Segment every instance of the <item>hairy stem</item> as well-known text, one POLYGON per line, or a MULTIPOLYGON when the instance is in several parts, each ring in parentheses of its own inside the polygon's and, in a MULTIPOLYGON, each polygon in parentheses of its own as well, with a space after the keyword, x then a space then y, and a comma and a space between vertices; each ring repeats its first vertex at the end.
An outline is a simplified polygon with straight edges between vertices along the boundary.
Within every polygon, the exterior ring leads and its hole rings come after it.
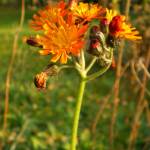
POLYGON ((84 91, 86 83, 86 81, 82 79, 80 83, 80 85, 78 93, 77 102, 75 110, 74 119, 72 133, 71 146, 71 150, 76 150, 77 140, 78 129, 80 114, 82 103, 84 91))

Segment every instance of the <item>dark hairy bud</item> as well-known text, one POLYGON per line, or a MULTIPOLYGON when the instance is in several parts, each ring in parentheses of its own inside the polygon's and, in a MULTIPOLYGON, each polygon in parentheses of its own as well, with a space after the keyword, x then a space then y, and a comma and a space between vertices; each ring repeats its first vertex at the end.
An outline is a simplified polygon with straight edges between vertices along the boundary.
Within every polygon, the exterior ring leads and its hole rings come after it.
POLYGON ((57 65, 53 64, 49 64, 44 71, 48 76, 54 76, 58 75, 59 71, 59 67, 57 65))
POLYGON ((37 74, 34 79, 34 83, 37 88, 40 89, 45 89, 46 88, 46 84, 48 77, 46 73, 44 72, 40 72, 42 73, 37 74))
POLYGON ((38 43, 37 39, 34 37, 30 37, 26 39, 26 43, 31 46, 38 47, 42 48, 42 45, 38 43))
POLYGON ((106 43, 108 47, 114 48, 118 46, 120 43, 120 39, 118 39, 109 34, 106 39, 106 43))
POLYGON ((44 71, 40 73, 35 76, 34 81, 35 86, 39 89, 45 89, 46 88, 46 84, 48 79, 48 77, 56 76, 59 72, 59 68, 55 65, 53 64, 49 64, 51 65, 48 65, 44 71))
POLYGON ((100 31, 99 26, 93 26, 90 31, 89 40, 89 48, 87 50, 88 53, 95 56, 99 56, 100 54, 101 48, 100 44, 101 46, 101 44, 97 35, 98 32, 100 31))

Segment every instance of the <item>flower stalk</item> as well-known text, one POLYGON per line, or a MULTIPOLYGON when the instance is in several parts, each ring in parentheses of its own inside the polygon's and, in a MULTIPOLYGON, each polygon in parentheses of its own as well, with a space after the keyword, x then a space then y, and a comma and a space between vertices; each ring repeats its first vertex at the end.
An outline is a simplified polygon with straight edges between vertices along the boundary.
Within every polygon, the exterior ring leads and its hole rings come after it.
POLYGON ((76 150, 77 140, 78 128, 80 116, 81 109, 83 97, 85 89, 86 83, 87 82, 83 79, 82 78, 80 84, 77 98, 77 102, 75 110, 74 117, 72 132, 71 145, 71 150, 76 150))
MULTIPOLYGON (((101 69, 95 73, 94 73, 91 75, 87 76, 88 71, 90 71, 90 70, 96 61, 96 59, 98 58, 94 57, 91 62, 87 68, 85 66, 85 62, 84 51, 81 55, 80 59, 80 63, 81 67, 76 69, 80 71, 79 72, 81 77, 77 99, 76 101, 77 101, 76 107, 75 109, 74 118, 72 131, 71 144, 71 148, 69 149, 74 150, 76 150, 77 142, 78 129, 80 117, 80 115, 82 104, 84 93, 87 82, 88 81, 92 80, 100 76, 106 72, 109 68, 111 64, 111 62, 106 66, 101 69)), ((110 59, 112 62, 113 53, 113 49, 110 49, 110 59)))

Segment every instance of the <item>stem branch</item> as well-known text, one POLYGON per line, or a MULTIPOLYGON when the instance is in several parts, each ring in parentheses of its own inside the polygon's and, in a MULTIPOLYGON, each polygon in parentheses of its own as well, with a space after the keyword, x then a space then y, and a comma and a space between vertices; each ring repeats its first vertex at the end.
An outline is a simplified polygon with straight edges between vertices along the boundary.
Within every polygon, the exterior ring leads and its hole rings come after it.
POLYGON ((100 76, 106 72, 110 67, 112 62, 113 54, 113 49, 111 49, 111 53, 110 60, 111 60, 109 64, 101 69, 99 71, 92 74, 86 77, 85 80, 88 81, 92 80, 100 76))
POLYGON ((97 59, 97 57, 94 57, 87 68, 86 67, 86 72, 88 72, 92 67, 96 61, 97 59))

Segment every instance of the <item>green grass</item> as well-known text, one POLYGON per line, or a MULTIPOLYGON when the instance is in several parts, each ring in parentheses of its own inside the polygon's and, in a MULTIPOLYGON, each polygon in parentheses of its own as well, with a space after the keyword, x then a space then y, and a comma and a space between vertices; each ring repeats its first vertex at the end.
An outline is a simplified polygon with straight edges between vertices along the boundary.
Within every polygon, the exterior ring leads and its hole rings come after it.
MULTIPOLYGON (((47 90, 41 91, 36 89, 33 83, 33 79, 36 74, 42 71, 49 62, 49 57, 43 57, 38 54, 38 49, 29 46, 22 42, 23 36, 31 35, 33 31, 28 28, 28 22, 33 13, 29 10, 26 10, 26 15, 25 24, 21 33, 19 36, 19 42, 11 81, 8 126, 8 136, 3 141, 4 150, 9 150, 15 142, 16 144, 16 150, 69 150, 70 137, 71 133, 73 114, 76 102, 75 100, 79 82, 78 74, 73 70, 67 70, 61 73, 55 78, 49 79, 47 90), (22 132, 22 135, 16 143, 16 136, 22 132)), ((110 70, 103 76, 87 84, 80 120, 79 137, 80 141, 78 150, 91 150, 91 146, 96 148, 93 150, 109 150, 109 141, 108 137, 109 133, 109 128, 111 113, 111 102, 106 108, 98 125, 97 132, 95 136, 95 143, 93 140, 93 136, 90 131, 92 123, 99 108, 98 101, 101 105, 101 98, 109 92, 114 82, 114 71, 110 70)), ((0 70, 0 81, 1 85, 0 90, 1 90, 0 99, 1 99, 0 108, 1 115, 0 116, 0 122, 3 121, 4 101, 5 86, 6 74, 10 59, 15 31, 18 25, 18 20, 20 15, 19 11, 9 8, 1 8, 2 12, 0 15, 1 21, 0 26, 0 70)), ((124 150, 127 146, 127 138, 128 138, 130 129, 128 124, 125 124, 125 119, 133 110, 127 112, 127 109, 120 105, 117 123, 117 134, 116 132, 117 139, 114 146, 116 150, 124 150)), ((1 140, 3 136, 0 132, 1 140)), ((141 150, 140 145, 137 149, 141 150)), ((2 129, 2 124, 1 122, 0 126, 2 129)), ((140 144, 141 139, 139 139, 140 144)))

